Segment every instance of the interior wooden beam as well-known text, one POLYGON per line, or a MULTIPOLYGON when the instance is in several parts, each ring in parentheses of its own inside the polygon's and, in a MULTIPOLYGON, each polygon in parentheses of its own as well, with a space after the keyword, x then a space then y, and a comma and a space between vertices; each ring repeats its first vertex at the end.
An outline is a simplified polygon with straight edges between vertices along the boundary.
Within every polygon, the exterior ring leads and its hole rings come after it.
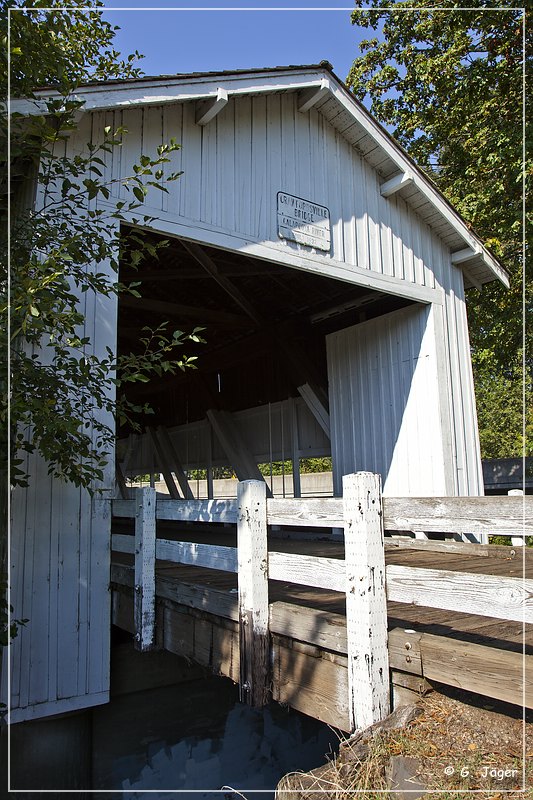
MULTIPOLYGON (((211 409, 207 413, 207 417, 225 453, 239 480, 259 480, 264 482, 264 477, 261 473, 254 458, 242 436, 230 412, 211 409)), ((272 497, 271 493, 267 485, 267 496, 272 497)))
POLYGON ((361 296, 336 304, 310 315, 309 319, 312 324, 320 323, 331 318, 345 313, 349 311, 355 310, 383 299, 383 294, 375 291, 372 291, 361 296))
POLYGON ((299 393, 304 400, 307 406, 328 438, 330 438, 330 418, 329 411, 324 401, 323 393, 307 383, 297 387, 299 393))
POLYGON ((166 427, 162 426, 157 426, 157 433, 158 439, 167 461, 175 475, 182 493, 186 499, 195 499, 188 482, 187 476, 183 467, 180 459, 166 427))
POLYGON ((206 252, 198 245, 191 242, 187 242, 182 240, 182 244, 188 253, 193 256, 204 269, 226 292, 232 299, 254 322, 257 326, 262 326, 265 321, 255 308, 242 293, 233 283, 233 282, 220 272, 216 264, 206 252))
POLYGON ((191 306, 178 303, 147 298, 138 298, 131 296, 122 296, 120 301, 122 308, 130 308, 136 311, 144 311, 157 312, 168 316, 191 319, 199 323, 209 323, 236 328, 241 327, 250 327, 249 320, 242 316, 228 312, 191 306))
POLYGON ((121 280, 123 283, 136 282, 156 282, 174 280, 197 280, 202 274, 195 268, 184 268, 172 266, 164 269, 142 271, 127 273, 121 273, 121 280))
POLYGON ((164 480, 169 492, 171 498, 176 500, 181 499, 180 494, 173 479, 170 466, 167 459, 156 431, 151 427, 147 427, 147 431, 150 437, 153 448, 158 459, 158 465, 159 469, 163 474, 164 480))
MULTIPOLYGON (((121 279, 123 283, 136 282, 159 282, 189 280, 197 280, 203 278, 203 273, 197 269, 177 268, 173 267, 170 269, 165 269, 134 273, 121 274, 121 279)), ((257 277, 271 274, 268 268, 261 269, 255 268, 248 270, 236 267, 225 267, 221 269, 219 265, 219 272, 226 277, 257 277)))

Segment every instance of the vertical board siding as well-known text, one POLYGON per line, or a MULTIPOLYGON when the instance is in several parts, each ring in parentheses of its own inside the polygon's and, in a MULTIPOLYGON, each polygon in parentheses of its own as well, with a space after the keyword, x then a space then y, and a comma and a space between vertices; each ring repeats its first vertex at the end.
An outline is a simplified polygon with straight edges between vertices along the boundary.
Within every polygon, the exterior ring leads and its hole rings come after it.
MULTIPOLYGON (((258 240, 263 238, 268 226, 268 218, 270 206, 266 198, 270 196, 268 153, 267 142, 267 98, 262 96, 252 98, 251 112, 252 116, 251 151, 252 168, 251 175, 251 196, 249 205, 250 211, 250 236, 258 240)), ((243 202, 245 202, 246 190, 246 175, 242 179, 243 202)))
POLYGON ((332 452, 335 468, 335 492, 340 491, 340 476, 356 469, 371 469, 382 473, 387 494, 483 495, 483 485, 465 303, 460 270, 450 265, 446 251, 443 247, 434 249, 433 256, 438 264, 438 273, 455 286, 453 291, 447 292, 444 306, 417 310, 407 309, 332 335, 328 339, 328 361, 332 433, 332 452), (411 377, 409 367, 418 352, 420 361, 411 377), (418 317, 418 326, 414 318, 407 322, 414 312, 418 317))
POLYGON ((456 447, 458 491, 458 495, 482 495, 484 491, 472 370, 462 272, 446 259, 443 266, 447 273, 445 279, 452 288, 446 294, 444 310, 447 330, 450 373, 450 398, 456 447))
MULTIPOLYGON (((434 286, 431 241, 435 238, 428 228, 400 197, 381 197, 379 175, 316 108, 304 114, 297 111, 297 95, 290 92, 259 97, 232 98, 211 123, 199 127, 195 122, 195 103, 187 103, 122 111, 122 121, 127 130, 119 157, 110 156, 113 178, 119 180, 130 173, 140 152, 153 156, 157 145, 173 136, 181 145, 181 150, 173 156, 167 171, 183 170, 184 174, 175 184, 169 184, 169 195, 150 189, 146 213, 163 212, 250 240, 269 243, 291 252, 312 255, 325 265, 330 259, 424 286, 434 286), (284 191, 326 206, 330 209, 332 249, 328 254, 279 238, 277 232, 276 196, 278 191, 284 191)), ((109 123, 110 114, 97 114, 99 130, 109 123)))
MULTIPOLYGON (((163 142, 163 109, 160 107, 148 107, 144 109, 142 153, 145 155, 155 156, 157 153, 157 149, 163 142)), ((152 187, 148 191, 153 195, 150 202, 154 207, 161 211, 165 210, 163 206, 163 198, 166 194, 152 187)), ((145 183, 149 178, 143 181, 145 183)))
POLYGON ((47 477, 47 467, 43 460, 33 456, 30 465, 33 482, 29 489, 14 491, 10 554, 12 597, 15 618, 27 618, 28 622, 11 644, 12 673, 11 711, 19 711, 15 719, 39 717, 39 706, 46 706, 45 715, 71 710, 73 699, 86 696, 86 705, 92 705, 96 695, 102 703, 109 688, 109 572, 108 549, 109 523, 106 530, 102 528, 102 515, 92 512, 89 494, 47 477), (26 524, 22 506, 28 509, 26 524))
MULTIPOLYGON (((49 542, 46 535, 50 528, 50 507, 43 506, 37 492, 34 496, 33 511, 33 563, 31 593, 30 601, 32 610, 32 616, 29 623, 30 643, 30 664, 28 690, 28 697, 31 702, 45 702, 48 697, 48 688, 47 673, 49 649, 52 644, 48 637, 48 616, 50 603, 46 604, 42 603, 40 594, 43 586, 50 586, 50 571, 49 542)), ((50 496, 51 488, 51 482, 47 475, 45 464, 41 461, 38 468, 35 472, 35 479, 40 483, 45 494, 50 496)))
MULTIPOLYGON (((227 180, 231 187, 234 205, 229 204, 223 221, 225 226, 230 227, 234 218, 240 220, 240 233, 249 237, 254 236, 254 229, 251 203, 246 200, 250 197, 253 178, 252 143, 252 98, 248 97, 238 104, 228 104, 232 113, 232 124, 234 128, 234 136, 233 159, 228 161, 226 168, 228 173, 227 180)), ((224 186, 221 186, 221 195, 224 199, 224 186)), ((223 135, 219 128, 219 136, 223 135)), ((223 112, 218 117, 223 117, 223 112)))
MULTIPOLYGON (((45 462, 34 453, 27 460, 31 481, 28 489, 16 489, 13 494, 10 557, 12 600, 15 618, 25 618, 29 620, 10 645, 12 681, 10 705, 13 721, 61 713, 108 700, 110 643, 109 558, 110 518, 107 500, 91 500, 89 493, 50 476, 45 462)), ((80 307, 85 316, 85 324, 80 335, 89 337, 91 342, 86 350, 101 356, 106 355, 106 346, 116 347, 116 297, 95 297, 90 291, 80 295, 80 307)), ((114 489, 114 453, 111 452, 102 485, 92 488, 103 489, 105 499, 114 489)), ((84 141, 89 141, 87 125, 81 125, 68 144, 72 152, 81 152, 84 141)), ((92 119, 92 131, 100 130, 109 123, 107 115, 99 115, 99 119, 92 119)), ((99 263, 96 268, 101 272, 110 270, 109 265, 99 263)), ((3 687, 3 699, 7 702, 7 687, 3 687)), ((105 421, 112 426, 113 422, 109 416, 105 421)))
POLYGON ((62 601, 58 606, 57 629, 61 636, 54 636, 54 646, 58 656, 57 697, 64 699, 78 695, 78 674, 77 667, 78 615, 77 586, 80 581, 79 575, 80 547, 79 524, 81 500, 80 491, 71 486, 65 485, 58 481, 56 494, 59 500, 54 512, 59 535, 58 548, 58 592, 64 586, 62 601), (68 603, 67 599, 68 586, 73 595, 68 603), (60 652, 63 660, 58 659, 60 652))
MULTIPOLYGON (((25 557, 25 547, 26 543, 22 537, 14 537, 11 522, 14 518, 20 520, 21 529, 29 532, 27 523, 28 507, 25 494, 21 492, 13 492, 11 498, 10 538, 8 556, 8 565, 10 576, 13 576, 15 565, 18 565, 19 573, 19 578, 18 582, 10 581, 10 602, 15 610, 23 607, 24 586, 32 580, 27 573, 29 566, 25 557)), ((12 703, 18 705, 20 701, 21 674, 19 670, 14 668, 17 664, 13 647, 3 648, 1 696, 4 702, 7 702, 8 694, 8 662, 11 679, 11 693, 12 703)), ((28 471, 29 456, 24 454, 21 468, 28 471)), ((20 618, 22 614, 14 613, 14 618, 20 618)))
MULTIPOLYGON (((142 128, 143 120, 143 109, 136 108, 123 112, 123 126, 126 131, 123 136, 121 145, 122 155, 120 166, 120 173, 115 176, 117 180, 122 181, 133 174, 133 165, 138 163, 139 157, 142 152, 143 138, 143 132, 142 128)), ((119 195, 124 200, 132 199, 132 195, 130 190, 125 184, 119 183, 119 195)))
MULTIPOLYGON (((172 213, 184 216, 194 220, 199 220, 201 216, 201 196, 202 172, 205 167, 201 161, 203 128, 195 124, 195 109, 194 104, 190 103, 179 106, 182 115, 181 138, 177 140, 181 144, 182 152, 182 163, 181 168, 184 173, 173 186, 169 200, 173 200, 172 213), (179 187, 179 193, 175 190, 179 187)), ((173 114, 176 106, 170 106, 165 109, 168 116, 173 114)))
POLYGON ((340 492, 341 475, 361 470, 377 472, 383 476, 384 492, 390 495, 438 495, 446 492, 443 468, 444 455, 436 376, 437 372, 435 337, 431 308, 415 306, 396 312, 327 336, 332 430, 332 448, 335 493, 340 492))

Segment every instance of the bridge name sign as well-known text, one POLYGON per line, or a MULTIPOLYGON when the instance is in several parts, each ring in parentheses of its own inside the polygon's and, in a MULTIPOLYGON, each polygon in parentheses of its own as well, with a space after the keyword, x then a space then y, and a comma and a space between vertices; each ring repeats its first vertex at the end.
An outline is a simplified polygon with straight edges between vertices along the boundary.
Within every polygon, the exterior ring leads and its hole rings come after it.
POLYGON ((331 247, 331 237, 330 214, 329 209, 315 203, 284 192, 277 192, 277 208, 278 236, 283 239, 291 240, 306 246, 325 251, 329 251, 331 247))

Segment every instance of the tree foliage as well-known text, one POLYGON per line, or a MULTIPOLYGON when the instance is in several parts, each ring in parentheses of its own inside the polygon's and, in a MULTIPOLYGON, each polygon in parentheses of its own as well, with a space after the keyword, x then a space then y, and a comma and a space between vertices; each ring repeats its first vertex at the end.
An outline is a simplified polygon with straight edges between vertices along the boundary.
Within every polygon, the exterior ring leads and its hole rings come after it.
MULTIPOLYGON (((12 379, 9 399, 7 373, 2 374, 2 420, 5 429, 10 405, 11 480, 16 484, 27 485, 24 454, 37 451, 48 461, 50 473, 89 488, 102 478, 114 438, 113 414, 135 426, 135 415, 151 411, 129 403, 123 390, 130 383, 193 366, 195 358, 182 355, 185 340, 200 341, 199 328, 189 334, 162 325, 154 330, 143 329, 141 354, 117 356, 109 347, 98 345, 83 329, 86 311, 123 290, 139 296, 135 283, 123 287, 118 281, 121 240, 120 224, 140 210, 149 190, 167 191, 165 182, 179 178, 178 173, 163 176, 163 169, 179 146, 174 140, 160 146, 155 154, 142 154, 130 175, 121 180, 121 201, 112 201, 119 194, 105 177, 106 160, 127 134, 126 129, 100 131, 99 142, 88 142, 83 150, 68 157, 66 143, 82 105, 72 94, 80 83, 101 78, 138 76, 134 55, 123 61, 112 48, 114 29, 102 19, 98 10, 87 9, 77 0, 64 12, 58 3, 33 2, 34 9, 20 9, 10 2, 11 97, 30 97, 36 85, 49 84, 57 89, 57 94, 38 115, 27 118, 12 113, 10 130, 4 119, 0 133, 6 154, 9 136, 11 205, 1 204, 2 230, 6 230, 10 210, 10 241, 3 239, 4 266, 9 262, 9 286, 5 271, 0 302, 3 331, 8 329, 12 379), (29 175, 31 186, 37 186, 35 203, 25 201, 29 175)), ((123 255, 131 266, 140 266, 145 255, 157 256, 157 248, 138 232, 130 237, 123 255)), ((8 184, 8 157, 2 156, 0 173, 4 186, 8 184)), ((151 220, 143 215, 139 221, 145 224, 151 220)))
MULTIPOLYGON (((372 113, 387 126, 509 270, 511 279, 510 291, 497 282, 478 290, 469 290, 467 300, 480 417, 483 455, 521 455, 523 321, 522 317, 524 284, 527 314, 533 310, 533 294, 530 279, 524 281, 522 208, 524 181, 532 175, 531 160, 523 166, 523 11, 514 8, 468 8, 442 3, 436 11, 428 0, 416 3, 378 1, 371 10, 355 10, 351 22, 377 33, 361 44, 362 55, 354 61, 347 83, 360 100, 370 100, 372 113), (513 431, 501 438, 499 447, 494 443, 503 413, 511 402, 513 431), (498 396, 493 390, 497 384, 503 391, 498 396)), ((527 332, 527 390, 530 398, 533 342, 529 328, 527 332)), ((531 28, 526 41, 527 67, 531 66, 531 28)), ((356 9, 366 5, 360 0, 355 0, 356 9)))
POLYGON ((65 94, 71 93, 80 84, 94 80, 140 77, 141 71, 135 64, 142 56, 136 52, 123 59, 113 47, 113 39, 118 28, 104 20, 99 9, 104 4, 98 0, 89 4, 81 0, 65 3, 47 0, 0 0, 0 16, 4 47, 2 51, 2 68, 6 85, 10 79, 11 97, 30 97, 36 88, 53 85, 65 94), (10 47, 8 51, 8 26, 10 37, 10 47), (8 75, 8 57, 10 62, 8 75))
MULTIPOLYGON (((482 350, 474 353, 474 374, 477 392, 477 409, 481 448, 485 458, 499 458, 503 454, 520 455, 522 448, 522 427, 523 423, 522 406, 522 362, 519 358, 509 364, 504 372, 497 368, 494 354, 487 350, 482 350), (498 415, 494 414, 494 408, 498 409, 498 415)), ((525 416, 526 440, 530 446, 533 439, 533 416, 529 413, 525 416)), ((531 397, 529 393, 528 401, 531 407, 531 397)))

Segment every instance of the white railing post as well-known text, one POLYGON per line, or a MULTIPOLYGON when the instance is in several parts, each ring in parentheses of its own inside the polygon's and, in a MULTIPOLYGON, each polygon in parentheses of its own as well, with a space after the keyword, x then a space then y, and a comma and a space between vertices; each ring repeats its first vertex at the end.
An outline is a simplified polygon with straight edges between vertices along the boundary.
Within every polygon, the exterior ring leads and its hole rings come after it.
POLYGON ((150 649, 154 645, 155 623, 155 557, 156 535, 156 490, 152 487, 144 487, 136 490, 135 537, 134 615, 135 641, 135 648, 142 651, 150 649))
MULTIPOLYGON (((525 546, 525 538, 523 537, 511 536, 511 542, 512 546, 519 546, 517 547, 525 546)), ((521 489, 512 489, 508 491, 508 496, 523 496, 525 492, 521 489)))
POLYGON ((263 481, 248 480, 239 483, 237 492, 238 508, 237 534, 240 652, 240 701, 256 707, 261 707, 268 701, 269 671, 269 626, 266 485, 263 481))
POLYGON ((343 491, 346 579, 346 605, 350 723, 352 731, 364 728, 385 718, 390 710, 390 692, 387 641, 387 618, 383 521, 381 497, 381 479, 379 475, 366 472, 343 476, 343 491))

